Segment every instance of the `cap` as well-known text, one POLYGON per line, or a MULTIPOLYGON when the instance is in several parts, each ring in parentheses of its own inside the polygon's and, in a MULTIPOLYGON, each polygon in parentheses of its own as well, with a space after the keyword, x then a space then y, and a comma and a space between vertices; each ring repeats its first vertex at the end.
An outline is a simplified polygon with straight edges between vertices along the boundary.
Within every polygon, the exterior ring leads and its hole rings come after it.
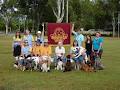
POLYGON ((41 31, 36 32, 40 34, 41 34, 41 31))

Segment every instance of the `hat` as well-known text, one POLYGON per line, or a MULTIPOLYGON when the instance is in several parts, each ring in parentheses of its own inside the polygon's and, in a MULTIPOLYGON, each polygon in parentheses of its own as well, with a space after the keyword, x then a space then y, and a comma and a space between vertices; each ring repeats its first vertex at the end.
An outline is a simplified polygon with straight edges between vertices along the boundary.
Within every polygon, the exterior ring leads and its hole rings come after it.
POLYGON ((39 34, 41 34, 41 31, 36 32, 39 34))
POLYGON ((44 42, 48 42, 48 39, 44 39, 44 42))

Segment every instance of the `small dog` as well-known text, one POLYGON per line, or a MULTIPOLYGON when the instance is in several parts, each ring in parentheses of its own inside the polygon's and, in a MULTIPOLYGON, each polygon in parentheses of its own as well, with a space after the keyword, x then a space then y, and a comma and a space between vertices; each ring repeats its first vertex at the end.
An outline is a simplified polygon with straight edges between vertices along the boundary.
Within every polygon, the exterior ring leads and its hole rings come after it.
POLYGON ((63 68, 63 63, 61 58, 58 58, 57 70, 61 70, 62 72, 63 68))
POLYGON ((43 61, 45 62, 41 65, 41 68, 42 72, 48 72, 47 61, 43 61))
POLYGON ((34 57, 36 56, 32 57, 33 62, 35 63, 34 68, 34 70, 37 70, 40 62, 40 58, 38 57, 34 57))
POLYGON ((65 65, 64 72, 71 71, 72 69, 71 59, 71 55, 67 55, 66 58, 67 56, 67 61, 65 65))

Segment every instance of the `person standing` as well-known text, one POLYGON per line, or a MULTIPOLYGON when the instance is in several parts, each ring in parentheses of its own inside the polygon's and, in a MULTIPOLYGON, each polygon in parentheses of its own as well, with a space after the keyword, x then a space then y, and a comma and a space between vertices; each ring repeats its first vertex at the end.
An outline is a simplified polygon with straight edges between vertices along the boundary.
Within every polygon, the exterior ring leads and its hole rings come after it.
POLYGON ((36 37, 35 36, 35 41, 40 44, 43 44, 44 42, 44 38, 43 33, 45 32, 38 31, 36 37))
POLYGON ((94 68, 97 69, 103 69, 104 67, 101 62, 101 59, 103 51, 103 36, 102 38, 100 32, 97 32, 95 38, 93 40, 92 50, 93 54, 94 64, 94 68))
POLYGON ((18 65, 18 61, 21 54, 21 42, 22 40, 20 32, 16 32, 15 36, 13 38, 13 57, 14 55, 16 62, 15 60, 14 67, 18 68, 17 67, 18 65))
POLYGON ((26 29, 25 34, 23 37, 23 43, 26 39, 28 41, 28 45, 31 47, 32 47, 34 40, 33 36, 31 35, 29 30, 27 30, 26 29))
POLYGON ((73 29, 72 33, 74 34, 74 41, 75 39, 78 43, 79 48, 81 46, 83 46, 84 37, 83 33, 82 35, 79 29, 76 33, 73 29))
POLYGON ((92 40, 91 35, 87 35, 86 37, 85 46, 87 57, 91 58, 90 59, 91 62, 91 60, 92 48, 92 40))

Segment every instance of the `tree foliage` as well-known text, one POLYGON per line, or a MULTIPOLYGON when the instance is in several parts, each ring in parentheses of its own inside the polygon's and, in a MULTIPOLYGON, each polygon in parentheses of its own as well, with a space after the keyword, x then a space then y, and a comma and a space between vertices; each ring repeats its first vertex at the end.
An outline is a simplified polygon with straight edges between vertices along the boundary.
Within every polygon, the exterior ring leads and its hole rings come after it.
MULTIPOLYGON (((5 16, 3 17, 1 17, 5 22, 4 24, 6 24, 6 22, 4 17, 9 17, 9 22, 7 22, 12 24, 10 24, 13 29, 17 29, 20 25, 23 30, 24 25, 25 23, 25 28, 29 28, 33 30, 37 30, 41 29, 39 28, 42 22, 56 22, 55 11, 56 13, 57 7, 57 2, 55 1, 63 1, 61 0, 2 0, 5 2, 2 4, 0 4, 1 9, 0 10, 0 14, 5 16), (22 21, 23 23, 22 23, 19 25, 21 18, 25 16, 27 16, 24 23, 24 20, 22 21), (12 9, 14 9, 14 7, 18 9, 18 11, 16 12, 12 9), (53 12, 53 7, 54 9, 55 12, 53 12)), ((68 16, 70 24, 71 23, 75 23, 75 28, 85 28, 86 30, 94 28, 99 29, 104 29, 107 25, 112 23, 113 19, 113 13, 116 21, 117 21, 118 13, 119 10, 120 12, 120 1, 118 0, 68 0, 69 2, 69 12, 68 16)), ((66 12, 66 0, 64 0, 64 15, 63 22, 65 22, 66 16, 65 18, 66 12)), ((1 25, 0 28, 1 29, 3 29, 1 25)), ((1 21, 0 23, 2 23, 1 21)))

